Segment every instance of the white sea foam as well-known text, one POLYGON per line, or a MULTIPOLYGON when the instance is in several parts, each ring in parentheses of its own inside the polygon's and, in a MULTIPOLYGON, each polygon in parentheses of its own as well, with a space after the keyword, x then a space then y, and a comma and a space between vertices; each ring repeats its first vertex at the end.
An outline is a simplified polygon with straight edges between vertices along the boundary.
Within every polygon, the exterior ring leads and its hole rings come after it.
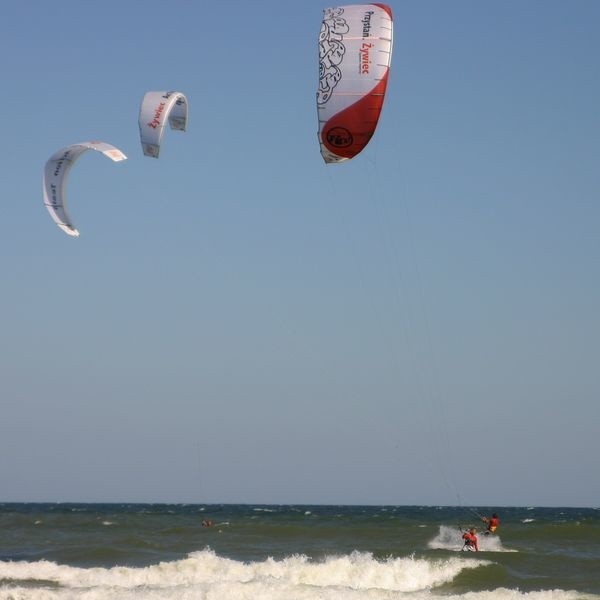
MULTIPOLYGON (((461 551, 464 544, 462 537, 462 532, 458 527, 442 526, 439 527, 439 532, 434 538, 428 542, 428 547, 432 549, 441 549, 453 551, 461 551)), ((507 549, 503 547, 499 535, 494 534, 486 535, 482 533, 478 533, 478 547, 480 552, 516 552, 516 550, 507 549)))
POLYGON ((49 599, 78 598, 89 600, 100 598, 191 598, 213 600, 224 598, 229 600, 250 599, 255 600, 320 598, 335 600, 344 598, 361 599, 397 598, 398 594, 425 591, 451 581, 463 570, 481 567, 489 563, 480 560, 466 561, 456 558, 435 561, 411 558, 390 558, 386 560, 375 560, 370 554, 357 552, 316 562, 299 555, 279 560, 270 559, 260 562, 245 563, 220 557, 210 550, 192 553, 184 560, 163 563, 143 568, 116 567, 112 568, 76 568, 45 561, 31 562, 0 562, 0 580, 13 583, 0 589, 0 599, 49 599), (28 580, 29 586, 17 589, 18 582, 28 580), (32 582, 38 582, 39 587, 30 587, 32 582))
MULTIPOLYGON (((210 550, 193 553, 183 560, 162 563, 144 568, 115 567, 111 568, 76 568, 45 561, 35 562, 0 562, 0 600, 189 600, 366 600, 431 600, 431 589, 452 581, 462 570, 483 568, 491 563, 477 559, 468 561, 458 557, 441 560, 430 560, 411 558, 392 558, 377 561, 369 554, 356 552, 350 555, 329 558, 321 562, 314 562, 303 556, 292 556, 279 561, 271 559, 260 562, 246 563, 219 557, 210 550)), ((526 593, 502 588, 493 591, 444 596, 445 600, 582 600, 599 597, 558 590, 526 593)))

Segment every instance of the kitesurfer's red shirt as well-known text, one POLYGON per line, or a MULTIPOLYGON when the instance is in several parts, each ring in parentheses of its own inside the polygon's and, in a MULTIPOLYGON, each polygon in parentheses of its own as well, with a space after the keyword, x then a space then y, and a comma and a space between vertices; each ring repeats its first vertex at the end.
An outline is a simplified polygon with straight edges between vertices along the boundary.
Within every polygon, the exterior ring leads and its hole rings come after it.
POLYGON ((469 532, 465 532, 462 537, 465 541, 465 544, 469 547, 473 547, 477 552, 478 550, 478 540, 476 535, 469 532))
POLYGON ((499 518, 495 518, 493 517, 489 519, 488 524, 488 529, 490 532, 494 532, 497 528, 499 525, 499 518))

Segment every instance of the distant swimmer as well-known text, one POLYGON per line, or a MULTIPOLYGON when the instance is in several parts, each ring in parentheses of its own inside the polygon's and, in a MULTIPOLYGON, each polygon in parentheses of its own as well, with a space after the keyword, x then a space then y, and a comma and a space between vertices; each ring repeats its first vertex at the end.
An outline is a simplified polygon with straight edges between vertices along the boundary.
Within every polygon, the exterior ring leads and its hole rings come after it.
POLYGON ((462 550, 465 551, 478 551, 478 539, 476 533, 476 528, 471 528, 464 533, 462 537, 465 541, 462 550))
POLYGON ((210 527, 213 525, 213 521, 209 519, 204 519, 202 522, 202 527, 210 527))
POLYGON ((482 517, 482 519, 487 525, 487 529, 485 533, 487 535, 491 533, 495 533, 500 523, 497 513, 493 513, 492 517, 482 517))

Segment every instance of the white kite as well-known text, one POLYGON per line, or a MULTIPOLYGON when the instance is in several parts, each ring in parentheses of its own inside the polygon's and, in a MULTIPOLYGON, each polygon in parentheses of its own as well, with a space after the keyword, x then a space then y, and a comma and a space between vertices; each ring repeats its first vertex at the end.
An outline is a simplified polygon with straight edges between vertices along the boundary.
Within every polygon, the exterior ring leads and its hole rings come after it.
POLYGON ((184 94, 173 91, 152 91, 145 94, 142 101, 139 114, 139 125, 141 142, 144 155, 159 158, 160 147, 167 117, 172 130, 186 131, 188 116, 188 103, 184 94))
POLYGON ((362 151, 374 134, 384 101, 392 54, 393 32, 392 12, 389 6, 379 3, 336 7, 325 9, 319 37, 319 84, 317 94, 319 129, 318 133, 322 156, 326 163, 338 163, 352 158, 362 151))
POLYGON ((86 151, 92 149, 100 152, 115 162, 121 161, 127 158, 124 153, 110 144, 99 141, 87 141, 65 147, 53 154, 46 163, 43 180, 44 203, 52 218, 61 229, 71 236, 78 237, 79 233, 73 224, 66 210, 65 197, 65 186, 68 174, 76 160, 86 151))

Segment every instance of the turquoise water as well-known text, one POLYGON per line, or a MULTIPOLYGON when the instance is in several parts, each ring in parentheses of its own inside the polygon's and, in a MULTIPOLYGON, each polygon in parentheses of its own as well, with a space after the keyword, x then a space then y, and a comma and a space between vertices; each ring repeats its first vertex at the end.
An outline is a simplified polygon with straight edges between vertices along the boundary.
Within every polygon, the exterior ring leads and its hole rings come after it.
POLYGON ((476 600, 529 597, 541 600, 600 599, 600 509, 549 508, 510 508, 331 506, 83 504, 0 504, 0 599, 127 598, 286 599, 401 599, 447 596, 476 600), (487 514, 498 511, 502 523, 497 535, 479 535, 480 553, 461 552, 461 528, 483 525, 476 514, 487 514), (205 518, 214 521, 211 527, 202 527, 205 518))

